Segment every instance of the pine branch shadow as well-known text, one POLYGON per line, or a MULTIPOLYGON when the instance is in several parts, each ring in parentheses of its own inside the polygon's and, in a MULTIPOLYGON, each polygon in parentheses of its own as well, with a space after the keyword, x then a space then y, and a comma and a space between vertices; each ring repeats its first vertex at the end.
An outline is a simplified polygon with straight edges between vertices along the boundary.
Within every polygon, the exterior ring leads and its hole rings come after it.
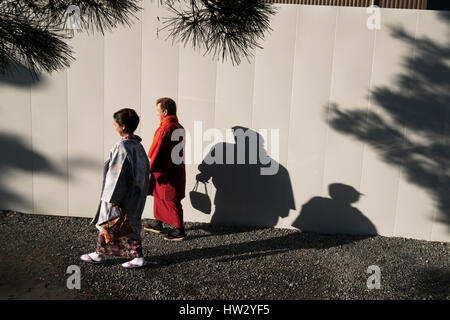
MULTIPOLYGON (((450 131, 450 43, 439 43, 426 36, 418 37, 397 26, 390 26, 391 36, 411 48, 410 52, 416 52, 403 58, 404 72, 398 75, 393 83, 388 86, 375 87, 371 92, 372 107, 369 111, 365 108, 346 110, 341 109, 337 104, 333 104, 329 110, 331 127, 339 132, 353 137, 371 146, 386 163, 402 169, 409 181, 425 190, 434 198, 439 213, 437 220, 450 226, 450 199, 448 192, 450 185, 450 131)), ((450 35, 450 12, 440 12, 436 14, 439 20, 446 24, 450 35)))

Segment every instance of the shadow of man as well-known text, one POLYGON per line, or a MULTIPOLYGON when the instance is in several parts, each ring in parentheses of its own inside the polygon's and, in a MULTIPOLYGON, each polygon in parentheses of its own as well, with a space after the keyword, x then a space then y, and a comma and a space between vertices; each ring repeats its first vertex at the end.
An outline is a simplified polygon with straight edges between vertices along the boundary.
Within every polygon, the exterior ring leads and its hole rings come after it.
POLYGON ((213 146, 198 168, 200 172, 196 177, 197 181, 206 182, 211 178, 216 190, 214 202, 215 208, 211 221, 212 224, 259 227, 271 227, 276 225, 279 218, 287 217, 290 209, 295 209, 293 194, 289 174, 285 168, 269 156, 264 148, 264 139, 260 134, 248 128, 236 126, 231 129, 236 143, 219 143, 213 146))
POLYGON ((303 232, 313 232, 327 234, 344 234, 367 235, 376 235, 377 231, 373 223, 356 208, 351 205, 359 200, 361 194, 351 186, 339 183, 334 183, 329 185, 329 193, 332 198, 316 197, 313 198, 303 205, 299 217, 291 224, 303 232))

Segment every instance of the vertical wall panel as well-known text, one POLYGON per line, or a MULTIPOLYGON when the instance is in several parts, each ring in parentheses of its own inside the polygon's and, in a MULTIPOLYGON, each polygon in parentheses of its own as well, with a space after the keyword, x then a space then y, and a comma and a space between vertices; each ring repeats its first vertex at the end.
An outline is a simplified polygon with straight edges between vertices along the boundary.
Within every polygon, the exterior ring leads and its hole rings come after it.
MULTIPOLYGON (((278 11, 271 21, 272 32, 265 37, 265 41, 261 44, 263 48, 256 51, 252 127, 256 131, 260 129, 268 130, 265 144, 267 153, 271 158, 279 163, 279 168, 276 176, 263 176, 259 179, 263 184, 265 180, 270 189, 275 184, 284 190, 273 190, 272 201, 285 202, 275 207, 267 206, 279 216, 277 226, 284 226, 284 219, 289 213, 289 209, 294 207, 291 184, 287 170, 289 123, 290 110, 291 106, 292 85, 297 19, 298 6, 292 5, 277 6, 278 11), (271 130, 279 130, 278 142, 272 140, 271 130), (276 143, 277 147, 271 143, 276 143)), ((265 213, 269 217, 269 212, 265 213)))
POLYGON ((360 201, 360 209, 377 227, 378 233, 385 236, 392 236, 394 231, 395 214, 396 209, 400 171, 400 167, 392 162, 388 156, 392 151, 401 147, 402 141, 394 140, 394 132, 403 133, 403 127, 398 123, 394 121, 391 108, 393 104, 388 100, 386 92, 405 92, 405 88, 400 85, 398 80, 401 76, 409 73, 409 69, 405 67, 405 62, 412 57, 412 51, 402 40, 394 36, 394 28, 401 28, 410 34, 415 34, 417 19, 417 11, 400 11, 393 9, 385 9, 382 13, 382 22, 381 29, 376 34, 373 68, 371 80, 371 92, 369 108, 369 114, 378 117, 377 122, 370 121, 371 126, 370 137, 363 137, 369 140, 364 149, 362 178, 360 191, 364 194, 360 201), (374 147, 373 143, 379 147, 374 147))
MULTIPOLYGON (((277 6, 278 11, 277 15, 272 18, 271 23, 272 32, 267 34, 264 42, 260 43, 263 49, 256 50, 255 65, 255 73, 253 107, 252 127, 256 130, 263 129, 269 130, 270 137, 270 129, 279 129, 279 159, 277 159, 283 166, 287 166, 287 148, 290 107, 291 104, 292 82, 297 16, 298 6, 292 5, 284 5, 282 6, 277 6)), ((271 154, 271 149, 270 141, 266 141, 269 156, 271 154)))
MULTIPOLYGON (((444 127, 444 133, 441 141, 442 145, 441 151, 445 149, 443 159, 439 162, 442 168, 439 174, 440 183, 437 191, 438 195, 438 199, 434 216, 430 241, 445 241, 450 242, 450 198, 449 194, 450 186, 450 96, 450 57, 447 55, 441 55, 437 61, 447 67, 439 69, 440 73, 436 74, 434 79, 440 84, 439 91, 446 113, 446 121, 444 127)), ((449 26, 450 18, 450 12, 447 11, 443 12, 434 12, 429 15, 423 15, 423 27, 422 31, 424 35, 432 34, 428 37, 434 41, 442 48, 450 49, 450 30, 449 26)))
POLYGON ((39 154, 39 159, 33 156, 33 191, 34 213, 40 214, 59 215, 68 215, 68 182, 67 178, 68 170, 68 157, 67 133, 68 129, 67 120, 67 71, 60 72, 54 72, 51 76, 47 75, 42 76, 45 82, 42 86, 32 88, 31 95, 32 117, 32 139, 33 151, 39 154))
POLYGON ((433 193, 425 190, 416 185, 409 183, 403 173, 400 180, 399 187, 398 204, 395 223, 394 235, 409 238, 413 238, 425 240, 429 240, 431 236, 432 223, 435 210, 433 200, 433 193))
POLYGON ((33 212, 32 199, 32 174, 33 170, 31 157, 32 153, 31 134, 31 104, 30 77, 26 75, 20 76, 0 76, 0 147, 3 151, 0 161, 0 209, 10 209, 29 213, 33 212))
MULTIPOLYGON (((339 8, 336 35, 334 54, 332 84, 329 113, 335 112, 332 108, 337 108, 342 112, 349 112, 362 109, 367 109, 368 103, 368 92, 372 67, 372 62, 374 43, 374 33, 365 26, 368 16, 364 8, 339 8)), ((328 131, 326 159, 324 177, 324 192, 328 193, 328 186, 332 183, 342 183, 352 187, 359 191, 361 179, 363 145, 360 141, 331 128, 328 131)))
POLYGON ((302 206, 312 198, 323 195, 323 173, 325 157, 326 135, 328 127, 323 115, 328 107, 328 99, 330 94, 331 76, 336 22, 337 8, 327 7, 312 7, 306 6, 299 9, 295 54, 292 96, 289 125, 288 160, 288 170, 293 184, 296 207, 296 211, 292 212, 286 222, 286 226, 292 224, 292 219, 299 215, 302 206))
MULTIPOLYGON (((214 116, 216 84, 216 61, 209 56, 204 57, 201 53, 194 51, 189 45, 180 49, 178 105, 178 117, 181 123, 191 137, 191 143, 189 144, 187 139, 186 156, 186 176, 187 180, 186 187, 187 192, 191 191, 195 183, 195 177, 198 173, 198 166, 203 159, 203 155, 197 152, 197 157, 195 150, 197 148, 207 153, 208 142, 203 142, 203 133, 210 128, 214 128, 214 116), (194 131, 194 121, 201 121, 201 127, 196 134, 194 131)), ((185 217, 185 221, 200 221, 205 222, 209 221, 210 217, 200 213, 192 208, 188 196, 182 203, 184 207, 185 217)))
POLYGON ((214 128, 214 114, 215 102, 216 80, 216 61, 209 56, 204 56, 200 53, 195 51, 189 46, 180 48, 179 75, 179 84, 178 97, 180 106, 178 111, 180 116, 183 120, 187 127, 193 131, 194 120, 203 120, 203 129, 214 128))
MULTIPOLYGON (((144 1, 144 10, 142 13, 142 58, 141 81, 141 116, 140 131, 143 145, 146 151, 148 151, 152 141, 154 133, 159 125, 159 119, 157 118, 155 102, 159 97, 170 97, 178 103, 178 78, 179 46, 173 43, 169 38, 166 42, 167 32, 161 32, 157 38, 157 29, 162 27, 161 22, 158 22, 158 18, 163 16, 168 13, 164 8, 160 7, 158 1, 150 0, 144 1)), ((148 196, 143 216, 147 218, 153 218, 153 198, 148 196)))
MULTIPOLYGON (((110 32, 105 32, 104 45, 104 148, 104 157, 108 157, 110 149, 120 138, 114 128, 113 121, 113 113, 124 107, 129 107, 135 109, 140 116, 141 108, 141 95, 140 91, 141 85, 141 21, 135 21, 131 27, 119 27, 110 32)), ((140 134, 140 126, 136 132, 136 134, 140 134)), ((141 20, 141 13, 137 17, 141 20)))
MULTIPOLYGON (((431 241, 443 241, 450 242, 450 222, 449 224, 450 216, 449 210, 450 202, 450 198, 448 195, 449 186, 450 182, 450 166, 447 166, 443 168, 441 175, 441 184, 438 190, 439 194, 442 196, 441 201, 440 206, 436 211, 433 222, 431 237, 431 241)), ((446 132, 446 138, 443 145, 446 150, 450 150, 450 109, 449 102, 447 102, 446 132)), ((446 158, 444 163, 448 164, 450 160, 449 158, 446 158)), ((449 90, 449 97, 446 101, 450 101, 450 87, 449 90)), ((447 152, 447 157, 449 153, 447 152)))
MULTIPOLYGON (((214 144, 218 144, 223 147, 223 143, 235 144, 234 138, 227 138, 227 130, 231 130, 233 126, 251 127, 253 96, 254 66, 253 58, 250 63, 244 58, 239 66, 233 65, 230 61, 222 62, 217 62, 216 84, 214 119, 214 127, 223 139, 215 138, 208 141, 206 151, 210 152, 214 144)), ((213 184, 207 184, 208 194, 212 200, 216 198, 216 190, 213 184)), ((210 218, 198 211, 192 208, 194 214, 205 221, 210 218)), ((243 209, 243 203, 235 203, 235 207, 243 209)), ((233 216, 235 217, 241 214, 234 209, 233 216)), ((235 173, 238 168, 237 165, 232 172, 235 173)), ((200 191, 204 192, 202 185, 200 191)), ((230 203, 228 209, 232 208, 230 203)), ((220 180, 220 177, 213 178, 220 180)), ((241 185, 245 184, 242 180, 241 185)))
POLYGON ((68 71, 68 121, 69 193, 69 216, 79 216, 94 217, 100 197, 102 183, 103 163, 103 62, 103 38, 100 34, 90 35, 86 33, 76 33, 71 42, 75 52, 76 60, 68 71))
POLYGON ((230 129, 236 125, 250 128, 252 124, 253 95, 254 75, 254 63, 253 58, 250 63, 244 58, 239 66, 230 64, 231 62, 218 63, 217 68, 215 111, 215 128, 221 130, 225 136, 225 129, 230 129))
POLYGON ((441 13, 420 11, 414 51, 414 60, 411 67, 412 88, 410 99, 405 107, 404 120, 406 129, 405 134, 410 148, 406 154, 399 189, 399 196, 395 227, 395 234, 407 237, 413 237, 426 240, 430 240, 432 236, 433 220, 440 216, 448 216, 448 210, 440 212, 439 207, 448 195, 448 191, 443 193, 438 187, 442 172, 440 166, 441 153, 436 150, 436 146, 445 143, 445 126, 446 112, 449 106, 444 103, 448 99, 448 87, 443 80, 448 78, 448 64, 445 60, 445 56, 438 48, 448 49, 448 24, 442 18, 441 13))
POLYGON ((159 37, 157 35, 157 29, 162 27, 162 23, 157 21, 159 16, 160 20, 167 12, 164 8, 159 6, 157 1, 151 0, 144 1, 144 9, 142 19, 142 49, 141 90, 141 133, 146 151, 150 147, 154 133, 159 124, 159 119, 157 119, 155 101, 161 97, 170 97, 178 102, 178 76, 179 48, 178 44, 172 44, 171 39, 165 40, 168 32, 160 32, 159 37))

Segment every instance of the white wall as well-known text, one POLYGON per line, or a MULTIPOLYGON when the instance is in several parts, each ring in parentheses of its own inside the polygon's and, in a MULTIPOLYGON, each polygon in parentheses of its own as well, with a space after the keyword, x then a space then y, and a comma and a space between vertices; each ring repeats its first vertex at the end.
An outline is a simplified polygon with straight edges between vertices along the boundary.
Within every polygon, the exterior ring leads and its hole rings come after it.
MULTIPOLYGON (((261 210, 285 210, 275 226, 292 228, 304 204, 315 197, 333 207, 328 190, 329 184, 340 183, 350 186, 364 194, 353 206, 374 225, 379 234, 438 241, 450 241, 448 207, 444 197, 446 184, 420 183, 411 168, 416 165, 425 171, 434 154, 415 154, 401 162, 392 161, 385 140, 367 136, 358 126, 341 129, 336 128, 336 106, 345 116, 361 111, 363 118, 375 114, 379 116, 380 138, 388 127, 404 134, 404 140, 420 141, 430 146, 432 137, 393 116, 392 110, 414 108, 418 90, 400 81, 410 76, 430 73, 430 79, 419 79, 426 83, 450 76, 447 68, 433 68, 433 59, 448 63, 449 37, 450 15, 429 11, 382 9, 382 29, 371 31, 366 26, 368 15, 364 8, 281 5, 272 22, 272 29, 250 63, 245 60, 237 67, 228 62, 223 63, 165 39, 166 35, 156 36, 157 20, 165 12, 155 1, 145 0, 138 21, 130 28, 120 28, 104 35, 78 34, 71 41, 77 59, 69 69, 44 77, 40 83, 20 84, 4 77, 0 79, 0 141, 7 155, 0 163, 0 208, 31 213, 91 217, 95 212, 101 186, 102 164, 118 137, 113 128, 112 113, 123 107, 132 107, 141 115, 141 122, 137 134, 142 135, 144 148, 148 150, 157 124, 154 102, 158 97, 169 96, 177 100, 179 120, 194 138, 194 121, 201 120, 203 129, 216 128, 223 132, 236 125, 257 129, 279 129, 279 162, 284 170, 279 178, 257 180, 275 190, 269 192, 255 191, 259 186, 248 184, 249 201, 256 201, 259 192, 261 203, 268 200, 268 206, 252 206, 261 210), (406 63, 408 58, 419 58, 425 54, 431 65, 406 63), (393 26, 401 26, 411 38, 393 33, 393 26), (287 202, 282 208, 270 206, 270 200, 287 202), (403 100, 396 101, 393 93, 401 95, 403 100)), ((186 221, 210 222, 211 217, 193 209, 187 196, 183 201, 186 221)), ((445 85, 429 103, 429 113, 448 103, 450 90, 445 85)), ((198 163, 187 164, 187 195, 194 185, 198 163)), ((442 144, 448 146, 449 111, 437 120, 442 121, 442 144)), ((317 227, 333 231, 332 222, 318 219, 317 227)), ((152 218, 152 201, 150 197, 143 215, 152 218)), ((428 173, 433 178, 449 176, 444 166, 440 173, 428 173)), ((216 190, 209 184, 209 194, 214 198, 216 190)), ((211 141, 199 141, 204 149, 211 141)), ((440 164, 450 161, 444 157, 440 164)), ((267 141, 270 154, 271 143, 267 141)))

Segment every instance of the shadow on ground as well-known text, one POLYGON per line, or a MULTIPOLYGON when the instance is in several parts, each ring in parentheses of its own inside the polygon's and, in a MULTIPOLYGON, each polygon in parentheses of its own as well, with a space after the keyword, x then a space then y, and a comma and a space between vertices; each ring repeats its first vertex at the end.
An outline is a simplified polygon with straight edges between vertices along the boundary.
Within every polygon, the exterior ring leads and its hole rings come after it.
MULTIPOLYGON (((256 239, 246 242, 227 244, 204 248, 196 248, 182 252, 177 252, 172 254, 156 255, 151 257, 152 261, 157 261, 157 267, 165 266, 198 260, 214 258, 222 258, 218 261, 235 261, 255 258, 273 255, 296 250, 309 249, 321 250, 345 245, 373 237, 366 235, 329 235, 312 232, 301 232, 293 230, 284 230, 287 235, 262 239, 256 239)), ((187 228, 188 236, 188 240, 196 240, 205 236, 189 236, 189 231, 196 230, 208 231, 212 235, 216 236, 229 235, 237 235, 241 233, 247 233, 252 234, 257 237, 271 231, 273 228, 262 228, 234 227, 202 224, 193 228, 187 228)))

